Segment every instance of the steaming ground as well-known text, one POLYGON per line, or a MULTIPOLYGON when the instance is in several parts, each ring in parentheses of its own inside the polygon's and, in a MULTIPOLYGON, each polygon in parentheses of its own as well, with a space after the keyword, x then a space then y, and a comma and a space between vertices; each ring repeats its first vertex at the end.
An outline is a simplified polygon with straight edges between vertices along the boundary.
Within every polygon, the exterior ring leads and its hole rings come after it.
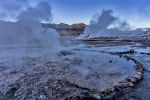
POLYGON ((132 26, 125 21, 120 20, 120 18, 116 17, 113 15, 113 11, 111 9, 109 10, 103 10, 101 14, 97 14, 93 16, 93 19, 91 19, 90 24, 86 27, 85 28, 84 32, 76 39, 88 39, 101 38, 103 37, 108 38, 112 37, 111 38, 121 37, 121 39, 124 38, 122 39, 127 39, 140 38, 144 36, 149 39, 150 39, 149 35, 149 31, 150 29, 148 28, 138 28, 136 29, 132 28, 132 26), (142 34, 145 33, 147 34, 142 34))
POLYGON ((64 82, 69 82, 69 84, 74 84, 83 88, 87 88, 91 90, 99 90, 105 87, 109 87, 116 84, 125 78, 135 75, 134 67, 134 63, 129 61, 129 62, 122 58, 108 54, 101 53, 95 52, 78 50, 62 51, 56 54, 52 53, 47 49, 39 48, 17 48, 19 49, 13 48, 3 48, 0 50, 3 55, 0 56, 1 71, 0 78, 0 85, 1 97, 4 99, 16 98, 21 99, 39 98, 52 99, 60 99, 65 98, 69 95, 73 95, 73 91, 77 93, 87 90, 81 90, 73 86, 69 86, 64 82), (61 90, 53 90, 53 86, 57 85, 56 89, 63 89, 61 90), (43 94, 42 89, 43 86, 44 91, 49 94, 43 94), (59 92, 57 97, 57 94, 53 94, 53 92, 59 92), (65 95, 61 94, 61 92, 67 93, 65 95), (64 88, 61 84, 67 85, 64 88), (57 82, 59 79, 62 83, 57 82), (52 83, 56 81, 55 85, 52 83))
POLYGON ((17 18, 17 21, 15 22, 1 21, 0 19, 0 47, 20 47, 24 48, 33 47, 37 47, 50 48, 48 49, 52 51, 50 52, 56 51, 61 48, 59 40, 59 33, 55 30, 51 28, 47 29, 43 28, 41 24, 41 21, 48 21, 52 19, 51 6, 46 2, 40 2, 34 7, 30 7, 20 13, 17 18), (54 44, 55 42, 55 46, 54 44))
MULTIPOLYGON (((105 40, 98 43, 98 41, 89 41, 87 39, 103 37, 118 37, 118 34, 124 37, 125 33, 140 33, 144 31, 142 29, 138 30, 130 30, 127 23, 121 21, 117 18, 111 15, 112 11, 110 10, 104 10, 100 16, 98 16, 96 21, 92 20, 90 25, 86 27, 84 32, 79 38, 87 41, 71 40, 76 38, 74 37, 60 37, 58 32, 52 28, 47 29, 41 26, 41 21, 48 21, 52 18, 51 7, 47 2, 40 2, 34 7, 29 7, 22 11, 18 16, 16 22, 0 21, 0 87, 0 99, 4 100, 15 99, 22 99, 26 100, 31 99, 42 99, 59 100, 66 99, 70 97, 86 96, 86 93, 91 93, 91 91, 96 91, 96 93, 92 95, 99 100, 101 95, 97 94, 100 90, 117 84, 121 81, 125 79, 136 75, 135 67, 135 63, 129 60, 127 60, 116 55, 108 54, 114 52, 122 52, 130 50, 135 51, 135 55, 128 54, 136 59, 140 57, 138 60, 142 62, 145 67, 147 72, 149 72, 149 48, 142 49, 140 46, 144 44, 129 42, 125 43, 120 41, 113 43, 109 43, 105 40), (112 28, 108 28, 112 23, 113 25, 115 21, 122 27, 112 28), (119 47, 118 44, 122 44, 119 47), (144 53, 144 59, 142 53, 144 53)), ((142 88, 145 90, 149 86, 148 84, 142 88)), ((148 93, 143 96, 148 98, 148 93)), ((117 38, 119 41, 125 38, 117 38)), ((134 90, 139 94, 142 92, 134 90)), ((132 35, 127 35, 132 39, 132 35)))
MULTIPOLYGON (((0 95, 1 99, 10 99, 14 98, 23 99, 21 98, 28 99, 36 99, 34 98, 43 99, 53 99, 51 100, 60 99, 64 99, 67 97, 77 95, 83 92, 90 91, 87 89, 93 90, 97 90, 102 89, 106 87, 112 86, 112 84, 116 84, 120 81, 130 76, 135 76, 135 71, 134 67, 135 65, 132 61, 128 61, 123 58, 118 57, 120 56, 111 55, 107 53, 100 53, 103 52, 125 52, 131 50, 137 52, 133 54, 127 54, 141 62, 148 71, 145 74, 143 83, 139 85, 138 89, 132 90, 130 92, 124 93, 127 95, 116 98, 122 99, 123 98, 127 99, 132 98, 136 98, 136 96, 140 94, 140 98, 144 100, 148 100, 149 96, 149 91, 147 90, 149 86, 149 55, 143 54, 139 54, 142 52, 149 53, 150 48, 143 44, 138 43, 127 43, 129 44, 123 43, 110 43, 107 41, 103 41, 102 43, 97 41, 92 43, 84 41, 77 41, 73 39, 76 37, 70 36, 65 36, 61 38, 64 49, 56 52, 51 52, 50 48, 18 48, 10 47, 0 49, 1 54, 0 57, 0 72, 1 70, 0 77, 0 95)), ((95 94, 98 99, 99 95, 95 94)))
MULTIPOLYGON (((149 68, 149 58, 150 50, 149 46, 150 40, 150 35, 149 28, 145 29, 140 28, 138 29, 132 29, 128 23, 119 21, 119 19, 118 18, 113 16, 112 14, 112 10, 104 10, 101 15, 99 15, 96 17, 94 17, 89 26, 86 27, 83 33, 76 39, 79 39, 84 40, 87 45, 86 50, 88 49, 90 51, 99 51, 110 52, 119 53, 121 52, 128 55, 142 63, 145 69, 143 81, 132 90, 132 89, 125 92, 124 92, 114 99, 121 100, 128 100, 132 99, 137 100, 149 100, 150 96, 149 95, 150 91, 149 90, 150 85, 149 84, 150 80, 149 75, 150 77, 149 68), (118 25, 116 26, 115 27, 116 21, 118 25), (113 25, 114 26, 110 28, 111 25, 113 25), (131 53, 129 52, 135 52, 133 53, 129 54, 131 53)), ((82 48, 82 50, 85 50, 85 48, 82 48)))
POLYGON ((149 90, 150 84, 149 86, 150 78, 150 66, 149 68, 150 62, 150 55, 149 57, 150 51, 149 44, 150 42, 145 44, 143 39, 143 43, 131 42, 121 42, 116 41, 115 43, 115 40, 112 42, 105 40, 107 41, 101 41, 95 40, 97 41, 86 41, 86 46, 83 46, 79 49, 88 51, 86 50, 93 52, 97 52, 101 51, 106 52, 120 53, 121 52, 125 54, 123 55, 127 55, 139 61, 144 67, 145 68, 144 75, 142 82, 140 82, 137 86, 122 93, 114 99, 119 100, 128 100, 132 99, 139 100, 149 100, 150 96, 149 95, 150 91, 149 90), (130 53, 130 51, 133 52, 135 53, 130 53))

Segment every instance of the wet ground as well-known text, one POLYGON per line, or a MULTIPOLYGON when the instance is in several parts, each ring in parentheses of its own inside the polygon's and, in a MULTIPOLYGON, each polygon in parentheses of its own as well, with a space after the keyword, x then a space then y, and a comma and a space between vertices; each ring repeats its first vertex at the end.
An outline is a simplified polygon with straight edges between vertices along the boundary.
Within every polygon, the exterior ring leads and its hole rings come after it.
POLYGON ((128 42, 130 43, 124 42, 119 43, 118 41, 116 42, 111 42, 111 43, 106 41, 99 41, 101 42, 94 41, 92 44, 92 41, 85 43, 88 44, 87 48, 91 51, 102 51, 109 52, 120 53, 124 55, 127 55, 137 60, 143 65, 145 70, 144 71, 144 76, 141 82, 140 82, 134 87, 130 89, 128 89, 123 92, 116 97, 114 98, 117 100, 150 100, 150 69, 150 47, 147 45, 140 43, 128 42), (94 42, 96 42, 96 46, 95 44, 94 42), (104 43, 105 42, 105 45, 104 43), (133 52, 130 52, 131 51, 133 52))
POLYGON ((29 100, 27 99, 49 100, 47 99, 54 100, 61 100, 65 99, 72 100, 101 99, 100 95, 97 93, 106 87, 110 87, 114 85, 128 77, 135 76, 135 63, 134 63, 116 55, 111 55, 108 53, 122 53, 123 55, 127 55, 139 61, 145 68, 143 80, 134 87, 126 90, 119 94, 113 99, 122 100, 149 100, 150 88, 149 81, 150 83, 150 57, 149 53, 150 49, 142 46, 144 44, 136 43, 125 43, 121 42, 120 44, 113 42, 113 44, 109 42, 105 41, 97 43, 81 42, 83 41, 74 40, 74 37, 67 37, 62 37, 62 42, 65 47, 65 49, 58 52, 52 53, 47 49, 35 48, 2 48, 0 49, 1 53, 0 58, 0 72, 1 70, 0 77, 0 99, 4 100, 11 99, 22 99, 29 100), (131 50, 133 52, 127 52, 131 50))
POLYGON ((129 100, 127 99, 132 100, 150 100, 150 83, 149 85, 150 81, 150 55, 143 54, 137 55, 139 54, 132 54, 131 56, 135 58, 136 59, 137 59, 143 64, 145 68, 143 80, 138 84, 137 85, 137 86, 132 89, 127 91, 122 94, 120 94, 117 98, 117 99, 122 100, 129 100))
POLYGON ((48 49, 36 48, 30 48, 26 49, 22 48, 2 48, 1 51, 2 55, 0 57, 1 62, 0 84, 1 98, 4 99, 42 99, 51 99, 53 100, 69 98, 69 97, 80 94, 81 92, 92 93, 95 95, 106 88, 109 88, 116 85, 120 82, 127 78, 136 76, 135 63, 132 61, 128 61, 124 58, 106 53, 88 51, 76 49, 71 47, 71 49, 68 48, 69 51, 65 50, 66 51, 60 51, 55 54, 48 51, 48 49))

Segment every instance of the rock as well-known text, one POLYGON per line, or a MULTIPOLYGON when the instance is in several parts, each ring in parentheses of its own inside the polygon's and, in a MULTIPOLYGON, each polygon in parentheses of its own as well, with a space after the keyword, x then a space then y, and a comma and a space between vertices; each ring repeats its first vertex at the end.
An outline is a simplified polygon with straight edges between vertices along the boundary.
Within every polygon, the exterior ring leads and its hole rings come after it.
POLYGON ((66 98, 65 100, 101 100, 101 97, 97 95, 98 96, 94 96, 86 92, 82 92, 78 94, 76 94, 74 95, 66 98))
POLYGON ((64 50, 62 51, 60 51, 59 55, 65 56, 69 55, 73 55, 74 53, 70 51, 64 50))
POLYGON ((101 90, 101 93, 104 94, 108 94, 112 93, 115 89, 114 87, 111 87, 101 90))
POLYGON ((83 29, 87 26, 83 23, 78 23, 70 25, 63 23, 59 23, 61 24, 43 24, 44 27, 49 28, 53 28, 57 30, 60 34, 65 35, 79 35, 85 30, 83 29))
POLYGON ((136 83, 137 82, 136 78, 132 77, 126 80, 130 81, 128 82, 136 83))

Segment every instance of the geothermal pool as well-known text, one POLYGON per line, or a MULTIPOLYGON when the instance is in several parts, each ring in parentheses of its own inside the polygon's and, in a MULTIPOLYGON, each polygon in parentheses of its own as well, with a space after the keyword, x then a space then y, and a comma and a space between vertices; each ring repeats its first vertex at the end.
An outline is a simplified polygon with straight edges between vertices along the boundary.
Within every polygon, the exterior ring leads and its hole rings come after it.
POLYGON ((74 48, 53 53, 51 53, 49 49, 45 48, 46 49, 40 48, 1 48, 0 51, 1 52, 0 59, 0 97, 3 97, 3 99, 16 98, 20 99, 22 98, 26 99, 33 98, 43 98, 60 99, 85 91, 94 91, 98 92, 106 88, 109 88, 115 85, 129 77, 133 77, 136 76, 135 63, 130 60, 126 60, 125 58, 110 54, 106 53, 90 51, 86 50, 78 50, 74 48))

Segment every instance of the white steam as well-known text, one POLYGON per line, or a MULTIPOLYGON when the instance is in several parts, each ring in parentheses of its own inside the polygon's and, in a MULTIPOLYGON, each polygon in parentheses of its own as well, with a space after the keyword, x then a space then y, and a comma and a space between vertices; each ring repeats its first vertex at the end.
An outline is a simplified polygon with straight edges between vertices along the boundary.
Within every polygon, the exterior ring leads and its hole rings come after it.
POLYGON ((124 34, 133 33, 138 32, 138 33, 142 32, 142 30, 138 31, 140 30, 132 30, 130 26, 127 22, 120 21, 119 18, 115 17, 112 15, 113 11, 111 10, 103 10, 101 15, 99 15, 93 16, 95 17, 91 20, 90 25, 87 26, 84 31, 83 34, 82 34, 77 38, 80 39, 90 38, 105 37, 114 37, 124 34))
POLYGON ((18 17, 18 21, 16 22, 10 22, 0 21, 0 47, 47 47, 52 49, 56 49, 61 47, 59 41, 59 34, 53 29, 47 29, 43 28, 40 22, 43 21, 48 21, 52 19, 51 6, 46 2, 40 2, 37 6, 34 7, 30 7, 24 11, 20 13, 20 14, 18 17))
POLYGON ((20 20, 32 20, 40 22, 41 21, 47 21, 51 20, 52 16, 51 10, 51 6, 46 2, 40 2, 36 7, 32 8, 33 7, 27 8, 27 10, 21 13, 18 18, 20 20))

